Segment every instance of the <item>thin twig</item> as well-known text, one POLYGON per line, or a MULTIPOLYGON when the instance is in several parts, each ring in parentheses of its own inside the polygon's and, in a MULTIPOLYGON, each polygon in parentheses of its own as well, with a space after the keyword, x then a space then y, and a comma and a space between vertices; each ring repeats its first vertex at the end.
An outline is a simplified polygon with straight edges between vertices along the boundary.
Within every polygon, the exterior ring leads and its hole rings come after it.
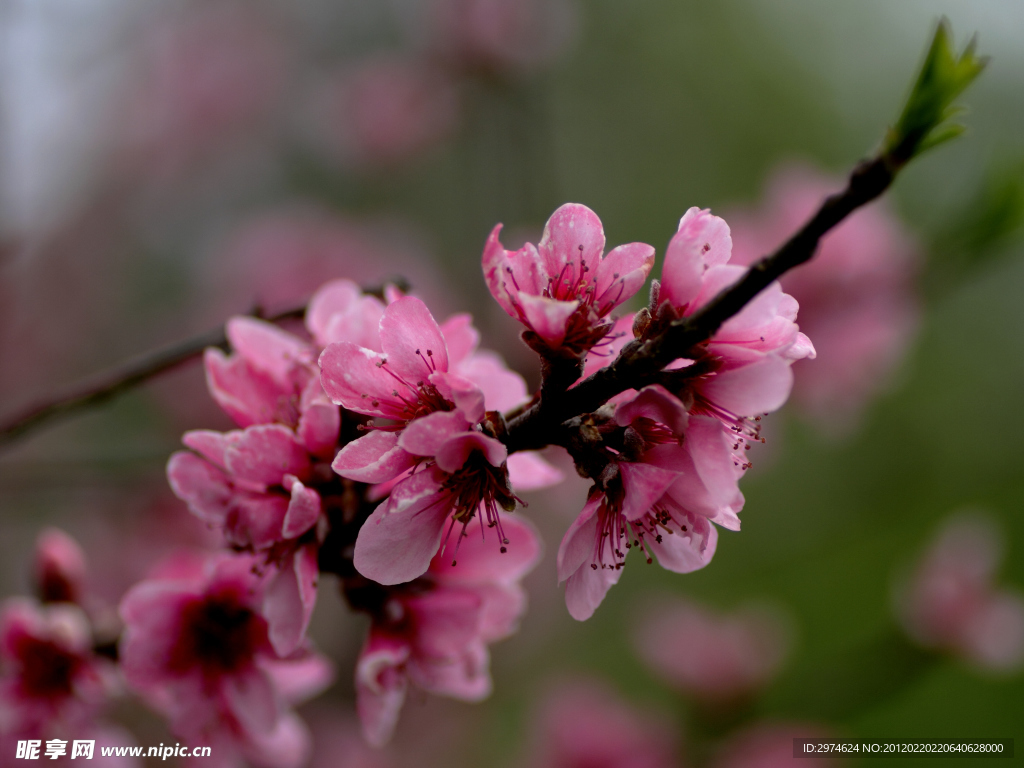
MULTIPOLYGON (((65 391, 34 404, 0 424, 0 447, 6 446, 26 434, 53 420, 105 402, 128 390, 165 372, 199 359, 207 347, 227 348, 229 342, 222 327, 165 348, 143 354, 113 369, 77 384, 65 391)), ((270 323, 303 317, 304 305, 263 318, 270 323)))
POLYGON ((788 270, 806 262, 813 256, 821 238, 855 210, 878 197, 889 187, 898 171, 905 163, 902 146, 861 164, 852 172, 845 190, 827 198, 811 219, 777 251, 753 264, 743 279, 723 292, 693 315, 676 321, 662 334, 643 343, 635 342, 627 346, 615 361, 566 392, 545 398, 509 420, 505 442, 510 452, 543 447, 557 425, 582 414, 594 411, 616 394, 628 389, 638 389, 652 382, 666 365, 676 359, 687 356, 688 351, 711 338, 722 324, 788 270))

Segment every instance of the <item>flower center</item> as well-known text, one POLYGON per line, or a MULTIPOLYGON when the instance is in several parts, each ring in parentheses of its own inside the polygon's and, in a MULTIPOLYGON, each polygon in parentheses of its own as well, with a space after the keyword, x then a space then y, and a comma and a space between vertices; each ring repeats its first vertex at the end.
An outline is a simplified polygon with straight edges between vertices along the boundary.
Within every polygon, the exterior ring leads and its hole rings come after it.
POLYGON ((254 655, 267 641, 267 630, 265 621, 249 608, 241 603, 238 594, 228 591, 198 598, 187 605, 182 612, 179 637, 171 655, 169 667, 176 672, 187 672, 199 665, 209 677, 237 671, 250 663, 254 655))

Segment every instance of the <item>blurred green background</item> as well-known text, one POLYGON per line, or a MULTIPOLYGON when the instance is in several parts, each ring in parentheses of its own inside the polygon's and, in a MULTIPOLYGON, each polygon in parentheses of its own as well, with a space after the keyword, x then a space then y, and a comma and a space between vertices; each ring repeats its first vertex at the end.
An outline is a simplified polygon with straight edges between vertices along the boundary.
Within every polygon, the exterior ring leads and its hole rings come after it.
MULTIPOLYGON (((634 561, 593 619, 581 625, 568 618, 555 584, 554 553, 584 486, 531 494, 527 512, 543 531, 548 555, 529 581, 532 605, 519 634, 492 649, 495 694, 480 706, 410 700, 404 718, 414 721, 438 706, 453 728, 427 750, 400 723, 396 759, 504 766, 516 760, 538 696, 555 681, 578 672, 602 676, 630 700, 665 711, 678 722, 691 765, 724 726, 703 721, 632 655, 631 632, 650 595, 678 592, 723 609, 761 598, 789 612, 796 641, 781 675, 745 716, 819 722, 837 734, 867 737, 1001 737, 1024 738, 1024 676, 988 676, 957 660, 912 653, 898 639, 891 608, 894 577, 913 562, 945 517, 964 508, 986 510, 1003 528, 1007 553, 1000 581, 1024 585, 1024 472, 1020 470, 1024 383, 1024 169, 1024 6, 1017 2, 835 2, 784 0, 581 2, 560 56, 529 72, 471 74, 460 85, 459 119, 449 135, 412 159, 373 170, 328 160, 295 124, 301 88, 335 66, 376 50, 418 50, 417 21, 410 2, 259 5, 285 37, 291 64, 276 116, 249 142, 233 137, 213 157, 168 178, 118 162, 115 137, 86 105, 48 112, 40 88, 99 89, 112 104, 125 75, 104 75, 137 55, 117 32, 152 20, 115 2, 75 5, 90 40, 55 56, 61 36, 38 31, 75 26, 54 5, 11 4, 5 31, 27 58, 6 57, 7 175, 3 222, 2 394, 5 413, 137 352, 207 329, 251 300, 219 289, 206 264, 236 225, 300 201, 414 242, 412 262, 437 266, 431 293, 445 309, 473 311, 488 346, 498 348, 531 382, 537 379, 530 354, 485 291, 478 264, 483 241, 496 221, 532 240, 551 211, 566 200, 584 203, 601 215, 610 245, 639 240, 663 250, 681 214, 693 204, 718 211, 758 201, 766 176, 780 160, 800 157, 840 176, 874 148, 897 115, 936 19, 947 14, 959 41, 976 32, 992 64, 966 96, 968 135, 917 160, 899 179, 889 201, 924 247, 923 323, 892 387, 869 406, 860 426, 841 438, 826 436, 787 412, 771 417, 768 447, 742 486, 747 499, 741 533, 723 532, 714 562, 704 571, 681 577, 634 561), (38 147, 49 131, 57 148, 78 142, 80 160, 46 191, 47 153, 38 147), (47 129, 46 114, 57 115, 60 131, 47 129), (101 138, 75 138, 97 124, 101 138), (215 167, 243 145, 243 157, 215 167)), ((175 407, 174 397, 201 399, 202 370, 197 365, 92 413, 52 426, 0 454, 3 592, 25 591, 29 544, 43 524, 58 523, 82 539, 95 563, 118 557, 108 532, 132 529, 161 497, 163 465, 184 428, 227 426, 205 405, 175 407)), ((318 643, 339 662, 339 681, 325 698, 350 706, 350 673, 363 626, 324 588, 315 622, 318 643)))

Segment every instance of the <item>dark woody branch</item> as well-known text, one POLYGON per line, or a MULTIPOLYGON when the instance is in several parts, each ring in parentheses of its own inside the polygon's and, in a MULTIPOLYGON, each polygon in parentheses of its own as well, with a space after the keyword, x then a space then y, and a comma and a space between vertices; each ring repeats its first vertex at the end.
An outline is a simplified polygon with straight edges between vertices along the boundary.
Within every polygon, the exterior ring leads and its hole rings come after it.
POLYGON ((958 57, 954 52, 947 22, 939 22, 916 81, 895 128, 890 129, 878 155, 861 163, 851 172, 846 189, 827 198, 807 223, 775 252, 753 264, 743 279, 723 292, 691 316, 675 320, 661 332, 647 340, 630 342, 613 362, 570 390, 542 386, 542 398, 508 420, 505 442, 510 452, 538 448, 554 442, 566 445, 566 429, 557 427, 572 418, 594 411, 618 393, 656 383, 664 367, 676 359, 701 357, 694 348, 710 339, 719 328, 782 274, 812 258, 822 237, 855 210, 879 197, 891 184, 900 170, 917 155, 960 134, 963 128, 948 121, 957 112, 951 103, 983 69, 987 60, 975 56, 973 39, 958 57))

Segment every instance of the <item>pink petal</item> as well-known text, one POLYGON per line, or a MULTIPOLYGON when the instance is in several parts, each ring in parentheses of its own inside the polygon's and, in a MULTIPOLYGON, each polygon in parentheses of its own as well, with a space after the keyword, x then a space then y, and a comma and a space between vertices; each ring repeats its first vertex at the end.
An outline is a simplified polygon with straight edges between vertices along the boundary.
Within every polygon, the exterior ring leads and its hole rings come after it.
POLYGON ((364 576, 385 585, 393 585, 411 581, 426 572, 433 556, 437 553, 450 511, 450 501, 440 487, 447 476, 435 468, 416 473, 396 485, 388 499, 377 507, 360 529, 355 546, 354 567, 364 576))
POLYGON ((267 660, 263 661, 263 667, 272 680, 276 689, 283 699, 290 704, 299 704, 323 692, 335 679, 335 666, 329 659, 322 655, 310 652, 296 658, 267 660))
POLYGON ((430 692, 466 701, 476 702, 484 699, 490 694, 492 686, 489 671, 489 655, 483 642, 477 642, 466 649, 460 657, 443 663, 410 663, 408 669, 410 679, 419 687, 430 692))
POLYGON ((457 588, 433 589, 422 594, 411 596, 403 601, 410 620, 415 628, 412 644, 413 657, 435 662, 459 656, 471 644, 478 640, 483 600, 473 589, 457 588))
POLYGON ((272 578, 264 596, 263 613, 267 621, 269 639, 276 653, 282 657, 288 656, 302 644, 315 606, 319 571, 317 562, 318 546, 312 543, 300 547, 295 553, 293 558, 288 558, 280 569, 272 578))
POLYGON ((564 478, 563 472, 545 460, 539 453, 531 451, 525 451, 509 455, 507 461, 510 483, 515 490, 522 491, 535 490, 552 486, 562 482, 564 478))
MULTIPOLYGON (((287 539, 296 538, 307 531, 317 523, 321 512, 321 500, 317 491, 306 487, 299 481, 291 477, 291 496, 282 528, 282 538, 287 539)), ((286 488, 289 478, 285 477, 286 488)))
POLYGON ((459 543, 457 564, 453 566, 450 552, 438 553, 431 562, 429 572, 439 583, 458 585, 472 585, 488 583, 501 583, 506 584, 518 581, 533 569, 539 561, 542 549, 539 536, 530 522, 517 515, 504 515, 502 519, 502 528, 509 542, 503 554, 498 545, 490 536, 486 540, 471 527, 459 543))
POLYGON ((453 473, 463 468, 472 453, 479 451, 492 466, 499 467, 504 463, 507 457, 507 450, 504 444, 493 438, 488 437, 478 432, 467 432, 452 437, 446 441, 436 455, 437 465, 446 472, 453 473))
POLYGON ((542 237, 537 247, 547 274, 554 278, 563 275, 574 284, 581 275, 581 266, 585 264, 595 271, 605 247, 603 227, 599 218, 592 210, 581 204, 567 203, 558 208, 546 222, 542 237), (569 269, 562 272, 567 264, 569 269))
POLYGON ((615 411, 616 424, 627 426, 638 418, 644 417, 668 426, 674 435, 682 436, 688 423, 689 415, 681 402, 660 385, 649 385, 632 396, 620 400, 615 411))
POLYGON ((249 734, 249 743, 243 745, 242 751, 245 758, 250 764, 275 768, 301 768, 307 763, 311 750, 311 736, 302 719, 292 712, 284 712, 272 730, 249 734))
POLYGON ((211 525, 220 526, 224 524, 230 509, 234 493, 224 472, 189 452, 181 451, 173 454, 168 462, 167 471, 168 480, 175 495, 187 503, 190 510, 201 520, 211 525))
POLYGON ((556 346, 562 343, 565 337, 568 320, 577 309, 579 305, 579 301, 560 301, 539 296, 534 296, 520 293, 517 298, 518 302, 522 309, 526 322, 535 333, 551 345, 556 346))
POLYGON ((326 393, 333 402, 358 413, 383 416, 389 418, 400 418, 404 411, 404 403, 391 394, 395 389, 406 389, 381 364, 384 358, 379 354, 348 342, 338 342, 328 346, 320 356, 321 383, 326 393))
POLYGON ((728 225, 720 218, 707 211, 692 206, 684 215, 680 221, 678 230, 670 242, 666 252, 662 276, 660 299, 670 301, 674 307, 682 307, 692 303, 700 292, 705 271, 710 267, 728 262, 731 255, 732 243, 728 225))
POLYGON ((242 428, 260 423, 270 423, 276 419, 283 388, 267 374, 257 370, 244 358, 238 355, 227 357, 218 349, 206 349, 204 357, 207 385, 212 396, 221 408, 242 428))
POLYGON ((517 631, 520 619, 525 611, 527 600, 526 591, 517 583, 509 585, 501 584, 487 584, 476 588, 484 601, 481 622, 480 638, 485 642, 490 643, 508 637, 517 631))
POLYGON ((476 352, 458 363, 453 371, 472 382, 484 393, 484 401, 488 410, 507 411, 522 404, 528 397, 525 381, 519 374, 508 369, 499 355, 488 350, 476 352))
POLYGON ((362 294, 360 287, 350 280, 344 279, 338 279, 327 282, 318 289, 310 300, 305 316, 305 325, 310 334, 323 346, 331 342, 325 341, 328 324, 334 315, 347 313, 358 300, 362 294))
POLYGON ((660 543, 652 538, 645 539, 645 545, 657 558, 659 565, 667 570, 677 573, 688 573, 702 568, 710 562, 716 550, 718 536, 717 527, 700 518, 695 525, 686 533, 678 531, 670 535, 663 535, 660 543), (705 531, 694 530, 695 528, 707 526, 705 531))
POLYGON ((699 391, 705 398, 735 415, 752 417, 777 410, 785 403, 792 389, 793 375, 789 363, 778 355, 767 355, 759 362, 731 370, 721 371, 699 386, 699 391))
POLYGON ((705 273, 699 293, 690 303, 685 314, 689 315, 712 300, 723 291, 739 281, 746 275, 748 268, 728 263, 710 267, 705 273))
POLYGON ((380 335, 382 348, 387 359, 387 366, 398 376, 411 386, 415 386, 421 381, 425 382, 434 371, 446 372, 448 368, 448 358, 447 347, 439 327, 424 303, 416 297, 407 296, 397 300, 386 308, 380 322, 380 335))
POLYGON ((602 258, 596 269, 595 306, 599 315, 604 316, 617 306, 628 300, 644 285, 655 261, 655 248, 644 243, 631 243, 616 247, 602 258))
POLYGON ((598 540, 598 510, 604 499, 603 494, 597 494, 593 493, 578 516, 570 526, 563 537, 557 556, 557 573, 559 582, 565 581, 575 572, 596 557, 596 544, 598 540))
POLYGON ((225 536, 231 544, 240 547, 252 547, 258 550, 265 549, 283 540, 281 533, 289 504, 288 499, 279 493, 261 494, 236 490, 231 503, 231 508, 224 525, 225 536))
POLYGON ((430 383, 434 384, 446 399, 454 403, 457 409, 469 423, 476 423, 482 419, 485 411, 485 393, 471 381, 454 373, 436 372, 429 377, 430 383))
POLYGON ((642 462, 619 462, 619 469, 625 494, 622 504, 621 512, 627 520, 634 521, 645 515, 677 478, 677 472, 642 462))
POLYGON ((716 418, 707 416, 693 416, 686 437, 685 448, 692 458, 693 464, 702 484, 707 491, 709 503, 717 508, 715 517, 724 512, 728 519, 720 523, 731 529, 739 531, 739 521, 734 514, 742 508, 743 498, 737 483, 738 478, 732 453, 730 435, 716 418))
POLYGON ((399 640, 377 635, 371 631, 356 666, 356 681, 357 709, 365 739, 373 746, 381 746, 389 740, 394 730, 405 696, 407 685, 405 666, 410 654, 408 645, 399 640))
POLYGON ((482 259, 482 265, 485 281, 492 295, 502 308, 514 319, 520 319, 519 313, 515 306, 514 298, 520 290, 528 294, 539 295, 548 277, 539 273, 542 268, 539 257, 533 244, 527 244, 517 252, 507 252, 500 243, 499 235, 503 225, 499 224, 492 230, 486 242, 482 259))
POLYGON ((397 445, 409 453, 416 456, 431 457, 436 455, 448 440, 457 435, 465 433, 470 425, 460 411, 436 412, 412 421, 403 429, 397 438, 397 445))
POLYGON ((266 673, 255 667, 251 667, 247 670, 235 672, 222 678, 222 690, 230 710, 239 724, 246 733, 257 734, 273 731, 281 714, 280 703, 266 673))
POLYGON ((284 474, 291 474, 301 478, 309 475, 310 467, 309 455, 290 429, 279 424, 251 426, 240 433, 232 433, 232 439, 225 451, 225 465, 230 472, 245 480, 268 485, 281 484, 284 474))
POLYGON ((480 334, 472 325, 472 316, 467 313, 460 313, 448 318, 440 327, 443 336, 448 350, 450 368, 454 370, 457 365, 468 358, 478 347, 480 339, 480 334))
POLYGON ((578 621, 585 621, 591 617, 603 600, 607 593, 618 581, 621 575, 621 569, 613 567, 599 567, 593 570, 588 563, 578 569, 567 581, 565 594, 566 604, 569 614, 578 621))
POLYGON ((226 467, 225 452, 229 442, 229 436, 234 433, 223 433, 210 430, 194 430, 185 433, 182 438, 183 444, 195 451, 215 465, 221 468, 226 467))
POLYGON ((270 323, 247 317, 235 317, 228 321, 226 328, 227 336, 233 348, 257 368, 269 374, 275 382, 284 387, 290 386, 292 382, 292 371, 296 366, 310 365, 313 361, 313 353, 309 346, 301 340, 270 323))
POLYGON ((398 446, 399 433, 379 430, 374 430, 344 446, 335 458, 332 467, 340 476, 360 482, 377 483, 390 481, 417 464, 417 458, 398 446))

